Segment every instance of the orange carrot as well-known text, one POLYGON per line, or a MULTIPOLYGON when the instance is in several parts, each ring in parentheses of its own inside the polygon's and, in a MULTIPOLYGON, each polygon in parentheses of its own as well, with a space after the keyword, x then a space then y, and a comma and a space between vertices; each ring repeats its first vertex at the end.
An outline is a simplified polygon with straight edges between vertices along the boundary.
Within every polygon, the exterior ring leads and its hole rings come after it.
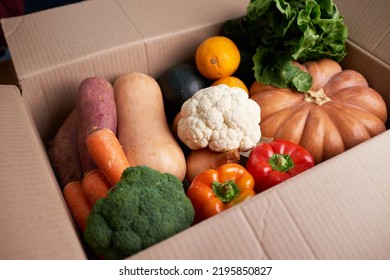
POLYGON ((93 169, 85 174, 82 180, 82 189, 85 195, 91 203, 93 205, 101 198, 107 197, 107 193, 109 189, 111 186, 104 174, 98 169, 93 169))
POLYGON ((71 181, 64 187, 63 192, 64 197, 69 209, 76 224, 80 231, 82 232, 85 230, 87 218, 91 210, 92 206, 91 204, 84 194, 82 190, 82 185, 81 181, 71 181))
POLYGON ((95 129, 87 136, 86 141, 87 148, 91 156, 94 160, 99 168, 107 178, 111 185, 115 185, 119 181, 122 174, 125 169, 130 166, 129 160, 127 158, 118 139, 111 129, 107 128, 100 129, 95 129))

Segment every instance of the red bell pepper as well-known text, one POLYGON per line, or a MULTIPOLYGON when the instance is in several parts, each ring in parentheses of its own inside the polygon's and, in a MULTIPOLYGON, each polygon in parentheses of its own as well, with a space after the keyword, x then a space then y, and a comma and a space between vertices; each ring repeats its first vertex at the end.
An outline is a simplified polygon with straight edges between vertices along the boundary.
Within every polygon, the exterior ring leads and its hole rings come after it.
POLYGON ((268 143, 262 143, 253 148, 249 156, 246 168, 253 176, 255 180, 255 185, 254 189, 256 193, 261 192, 282 182, 314 166, 315 164, 313 157, 306 149, 299 145, 288 141, 278 139, 268 143))
POLYGON ((194 178, 187 191, 187 195, 190 199, 194 207, 195 215, 194 223, 197 223, 221 212, 251 197, 255 196, 254 185, 254 177, 247 171, 245 167, 235 163, 227 163, 222 165, 217 169, 208 169, 202 172, 194 178))

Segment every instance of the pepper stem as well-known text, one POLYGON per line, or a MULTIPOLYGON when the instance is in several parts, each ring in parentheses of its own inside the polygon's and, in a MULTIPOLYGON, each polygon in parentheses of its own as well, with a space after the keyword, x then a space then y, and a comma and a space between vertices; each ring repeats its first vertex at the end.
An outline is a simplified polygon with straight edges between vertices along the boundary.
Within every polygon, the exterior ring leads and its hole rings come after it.
POLYGON ((268 162, 271 166, 273 170, 276 170, 282 172, 286 172, 293 168, 294 167, 294 163, 290 155, 288 154, 281 154, 275 153, 269 158, 268 162))
POLYGON ((232 200, 239 194, 240 190, 237 185, 233 180, 229 180, 222 183, 220 182, 213 182, 212 184, 212 188, 214 193, 221 201, 225 203, 228 202, 232 200))

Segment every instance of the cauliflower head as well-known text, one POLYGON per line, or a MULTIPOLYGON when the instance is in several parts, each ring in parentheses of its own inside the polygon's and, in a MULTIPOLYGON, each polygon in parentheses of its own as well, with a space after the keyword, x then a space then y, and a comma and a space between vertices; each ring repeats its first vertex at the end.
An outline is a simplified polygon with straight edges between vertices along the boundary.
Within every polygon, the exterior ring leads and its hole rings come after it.
POLYGON ((260 123, 261 119, 260 116, 261 110, 259 105, 253 100, 249 98, 247 93, 243 89, 236 87, 232 87, 223 84, 215 86, 211 86, 200 90, 196 93, 181 106, 181 113, 182 117, 178 123, 177 132, 179 139, 191 149, 195 150, 207 147, 216 152, 223 152, 235 149, 242 151, 247 151, 254 147, 259 141, 261 137, 260 123))

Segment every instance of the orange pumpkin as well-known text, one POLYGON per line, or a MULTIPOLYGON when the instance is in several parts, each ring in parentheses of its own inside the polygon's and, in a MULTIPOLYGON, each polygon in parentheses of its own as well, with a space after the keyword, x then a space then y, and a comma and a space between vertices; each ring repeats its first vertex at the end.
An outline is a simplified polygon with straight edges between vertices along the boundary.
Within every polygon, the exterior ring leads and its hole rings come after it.
POLYGON ((282 139, 300 144, 311 153, 317 163, 333 157, 386 130, 387 112, 386 105, 380 94, 368 86, 366 79, 359 73, 353 70, 343 70, 337 62, 327 59, 312 61, 301 64, 295 63, 302 69, 310 73, 313 79, 313 85, 307 93, 301 93, 291 89, 284 89, 262 84, 255 81, 250 88, 250 97, 261 106, 261 128, 263 136, 282 139))

